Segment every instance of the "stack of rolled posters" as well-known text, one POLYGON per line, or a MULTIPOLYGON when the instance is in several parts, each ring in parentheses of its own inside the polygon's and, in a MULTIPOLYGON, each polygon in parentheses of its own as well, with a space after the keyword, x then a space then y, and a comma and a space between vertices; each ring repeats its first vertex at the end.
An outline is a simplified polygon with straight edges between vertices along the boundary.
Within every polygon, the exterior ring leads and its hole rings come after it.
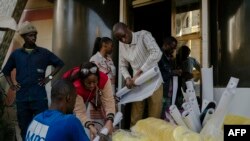
POLYGON ((210 120, 207 121, 201 132, 201 134, 208 135, 214 135, 218 134, 218 130, 219 132, 221 128, 222 127, 225 116, 227 113, 230 106, 229 106, 232 100, 234 95, 236 92, 236 88, 238 84, 239 80, 239 79, 232 77, 231 77, 228 84, 226 88, 222 94, 222 95, 218 104, 215 110, 215 111, 210 119, 210 120))
POLYGON ((229 104, 231 101, 237 85, 239 80, 236 78, 232 77, 229 82, 224 92, 223 93, 218 105, 213 101, 208 100, 204 99, 203 105, 202 107, 204 108, 201 113, 195 93, 192 81, 188 81, 186 82, 187 88, 185 93, 184 94, 183 92, 185 101, 182 105, 182 106, 184 110, 182 114, 180 112, 174 104, 170 108, 170 114, 178 125, 186 125, 189 129, 194 131, 197 132, 210 130, 215 128, 219 129, 215 131, 220 130, 223 123, 224 117, 226 115, 229 104), (212 125, 208 127, 205 126, 208 125, 212 125), (180 113, 181 115, 182 117, 181 119, 180 117, 180 113), (211 126, 215 126, 213 127, 211 129, 211 126))

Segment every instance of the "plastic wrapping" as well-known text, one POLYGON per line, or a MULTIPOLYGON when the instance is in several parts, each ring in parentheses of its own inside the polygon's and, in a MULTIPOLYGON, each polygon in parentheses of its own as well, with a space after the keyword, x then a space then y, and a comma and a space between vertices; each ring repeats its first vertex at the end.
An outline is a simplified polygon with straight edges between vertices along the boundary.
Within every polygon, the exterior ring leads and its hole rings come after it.
POLYGON ((153 141, 163 141, 167 139, 169 141, 175 141, 173 135, 173 131, 177 127, 163 120, 150 117, 146 119, 138 121, 135 126, 134 126, 130 129, 134 132, 139 133, 145 136, 147 136, 153 141))
POLYGON ((123 130, 119 130, 115 132, 112 137, 112 141, 152 141, 146 136, 144 136, 137 133, 127 131, 123 130))
MULTIPOLYGON (((131 132, 123 130, 119 130, 114 133, 112 137, 112 141, 167 141, 219 141, 223 141, 223 131, 222 129, 218 129, 216 130, 217 134, 216 135, 200 134, 193 131, 183 126, 176 126, 165 121, 160 119, 152 118, 146 118, 148 119, 144 119, 137 122, 136 125, 131 128, 131 132)), ((250 124, 250 119, 249 119, 245 117, 234 115, 227 115, 225 118, 224 124, 250 124)), ((211 129, 217 129, 212 127, 211 129)))
POLYGON ((234 115, 230 114, 226 116, 224 120, 224 124, 230 125, 231 124, 247 125, 250 125, 250 119, 249 118, 237 115, 234 115))

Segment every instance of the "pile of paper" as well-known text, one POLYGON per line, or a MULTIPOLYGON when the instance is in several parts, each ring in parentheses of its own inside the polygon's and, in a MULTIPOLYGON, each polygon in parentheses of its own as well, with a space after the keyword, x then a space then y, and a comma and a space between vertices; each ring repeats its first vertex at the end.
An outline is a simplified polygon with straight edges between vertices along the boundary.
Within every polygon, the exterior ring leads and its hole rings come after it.
MULTIPOLYGON (((225 90, 223 93, 221 98, 218 104, 217 104, 213 101, 205 99, 203 99, 203 101, 202 108, 199 107, 193 85, 192 81, 187 81, 186 83, 187 87, 186 92, 183 92, 184 97, 185 101, 182 105, 184 111, 180 112, 178 108, 174 105, 173 104, 170 108, 170 114, 176 124, 185 127, 194 132, 199 133, 204 136, 211 137, 221 138, 223 134, 222 127, 224 119, 228 111, 228 109, 229 105, 233 98, 239 79, 232 77, 231 77, 225 90)), ((191 136, 195 137, 195 134, 191 136)))
POLYGON ((116 96, 120 98, 120 100, 118 104, 124 104, 137 101, 141 101, 151 96, 157 87, 161 80, 160 72, 158 66, 154 67, 144 73, 139 77, 136 79, 134 83, 135 83, 136 87, 132 88, 133 89, 128 89, 126 86, 124 87, 116 93, 116 96))

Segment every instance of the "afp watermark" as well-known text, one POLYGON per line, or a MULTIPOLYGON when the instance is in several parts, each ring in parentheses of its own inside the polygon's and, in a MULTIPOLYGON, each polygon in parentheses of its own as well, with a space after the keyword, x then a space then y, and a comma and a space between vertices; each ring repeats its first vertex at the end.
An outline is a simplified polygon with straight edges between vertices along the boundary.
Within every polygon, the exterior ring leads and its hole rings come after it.
POLYGON ((237 141, 249 141, 250 135, 250 125, 224 125, 224 141, 229 141, 229 140, 231 141, 232 139, 236 140, 234 139, 240 139, 237 141))

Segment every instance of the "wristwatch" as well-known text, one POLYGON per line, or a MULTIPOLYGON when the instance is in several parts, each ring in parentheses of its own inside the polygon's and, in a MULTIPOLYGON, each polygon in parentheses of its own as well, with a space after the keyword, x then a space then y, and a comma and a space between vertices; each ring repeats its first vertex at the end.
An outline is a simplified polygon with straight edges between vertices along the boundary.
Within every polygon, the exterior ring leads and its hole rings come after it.
POLYGON ((54 78, 52 77, 54 76, 50 75, 48 76, 49 80, 52 80, 54 78))

